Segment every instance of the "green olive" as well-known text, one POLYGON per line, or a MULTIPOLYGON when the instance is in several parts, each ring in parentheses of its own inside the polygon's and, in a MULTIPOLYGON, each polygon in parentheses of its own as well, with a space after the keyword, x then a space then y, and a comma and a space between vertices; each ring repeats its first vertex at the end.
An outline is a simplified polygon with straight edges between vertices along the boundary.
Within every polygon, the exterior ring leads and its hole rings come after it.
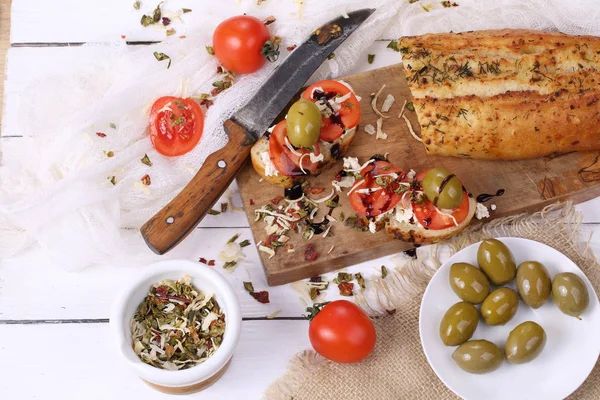
POLYGON ((516 274, 516 266, 513 255, 506 245, 497 239, 487 239, 482 241, 478 249, 477 255, 477 259, 479 266, 490 280, 493 284, 500 286, 508 283, 514 279, 516 274))
POLYGON ((526 363, 534 359, 541 353, 545 346, 546 340, 546 335, 544 329, 537 323, 530 321, 526 321, 515 327, 510 333, 507 339, 505 347, 505 354, 508 361, 514 364, 519 364, 526 363))
POLYGON ((518 310, 519 300, 516 292, 509 288, 503 287, 495 290, 489 294, 482 304, 481 311, 482 316, 488 325, 503 325, 513 318, 517 311, 518 310))
POLYGON ((462 344, 471 338, 477 327, 479 320, 479 316, 477 310, 472 304, 465 302, 459 302, 450 307, 443 317, 440 326, 440 337, 443 343, 448 346, 454 346, 462 344))
POLYGON ((450 267, 449 279, 452 290, 456 293, 458 297, 467 302, 477 304, 483 302, 490 292, 490 285, 487 278, 479 268, 467 263, 455 263, 450 267))
POLYGON ((548 272, 544 266, 541 263, 533 261, 527 261, 520 264, 518 267, 516 275, 516 285, 519 294, 525 303, 532 308, 536 309, 542 306, 550 296, 552 286, 550 277, 548 272))
POLYGON ((462 204, 463 192, 462 184, 458 178, 448 170, 444 168, 438 167, 429 170, 423 178, 422 183, 423 192, 428 199, 436 206, 443 209, 451 209, 459 207, 462 204))
POLYGON ((480 374, 490 372, 498 368, 502 363, 504 358, 501 349, 493 343, 486 340, 471 340, 459 346, 452 355, 453 359, 461 369, 469 373, 480 374))
POLYGON ((286 117, 286 121, 287 135, 291 144, 297 147, 310 148, 315 144, 319 137, 321 126, 321 113, 315 104, 305 99, 300 99, 291 106, 286 117))
POLYGON ((585 310, 589 303, 589 296, 586 285, 583 280, 573 273, 568 272, 566 273, 560 273, 555 276, 552 285, 552 295, 554 301, 562 312, 568 315, 579 318, 579 317, 585 310))

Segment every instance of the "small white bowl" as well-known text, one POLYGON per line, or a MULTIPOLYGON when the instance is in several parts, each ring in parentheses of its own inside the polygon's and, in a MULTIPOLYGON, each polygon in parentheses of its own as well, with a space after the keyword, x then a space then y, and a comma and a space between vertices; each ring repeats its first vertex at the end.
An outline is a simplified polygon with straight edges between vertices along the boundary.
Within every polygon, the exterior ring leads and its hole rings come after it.
POLYGON ((113 305, 110 318, 111 329, 116 341, 118 351, 129 366, 142 379, 158 390, 169 393, 191 393, 202 389, 210 385, 222 375, 231 359, 240 336, 242 319, 239 302, 233 288, 220 274, 209 267, 186 260, 167 260, 148 265, 142 273, 126 285, 117 297, 113 305), (139 305, 145 298, 153 284, 165 279, 177 280, 186 274, 192 278, 192 284, 201 291, 213 293, 219 305, 225 314, 226 327, 222 343, 215 353, 204 362, 188 369, 176 371, 163 370, 142 362, 132 349, 130 323, 139 305))

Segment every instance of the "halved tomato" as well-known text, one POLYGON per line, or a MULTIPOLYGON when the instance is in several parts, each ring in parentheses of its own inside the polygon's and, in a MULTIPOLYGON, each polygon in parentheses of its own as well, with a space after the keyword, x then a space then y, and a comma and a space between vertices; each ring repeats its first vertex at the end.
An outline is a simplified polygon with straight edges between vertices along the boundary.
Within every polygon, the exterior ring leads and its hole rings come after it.
POLYGON ((330 99, 338 95, 344 96, 351 92, 350 97, 342 103, 340 108, 337 112, 334 117, 327 118, 323 117, 323 122, 320 137, 320 139, 328 142, 332 142, 338 139, 343 133, 345 129, 349 129, 357 126, 360 121, 360 105, 356 97, 347 86, 337 81, 331 80, 324 80, 315 83, 309 87, 302 93, 302 97, 306 99, 314 102, 321 98, 330 99))
POLYGON ((400 186, 399 181, 403 181, 405 177, 404 172, 387 161, 376 161, 363 168, 360 173, 364 178, 358 186, 349 195, 351 204, 353 208, 358 214, 369 217, 374 217, 385 213, 395 207, 402 198, 402 194, 398 194, 395 192, 400 186), (385 187, 380 186, 375 182, 378 176, 388 181, 385 187), (360 193, 359 190, 368 188, 377 190, 370 193, 360 193), (393 173, 398 175, 397 181, 388 176, 384 176, 393 173))
POLYGON ((192 150, 200 140, 203 130, 204 117, 201 108, 193 99, 187 98, 180 98, 167 96, 157 99, 150 110, 150 138, 154 146, 158 152, 166 156, 177 156, 182 155, 192 150))
MULTIPOLYGON (((425 204, 421 205, 413 203, 412 208, 415 216, 421 225, 428 229, 435 230, 440 230, 456 226, 453 219, 447 216, 440 214, 431 201, 425 200, 425 204)), ((456 223, 459 224, 465 220, 469 213, 470 201, 467 193, 463 190, 463 198, 460 206, 452 210, 451 215, 456 219, 456 223)), ((418 174, 415 178, 416 181, 421 182, 427 171, 425 171, 418 174)))
MULTIPOLYGON (((307 172, 314 173, 317 169, 319 163, 312 163, 309 156, 299 156, 293 153, 287 146, 285 141, 287 133, 286 130, 286 121, 284 120, 276 125, 269 138, 269 151, 270 157, 276 169, 283 175, 290 176, 304 175, 300 167, 300 158, 302 157, 302 168, 307 172)), ((320 155, 320 148, 317 141, 313 147, 315 149, 311 152, 316 156, 320 155)), ((304 149, 297 149, 296 153, 307 154, 311 151, 304 149)))

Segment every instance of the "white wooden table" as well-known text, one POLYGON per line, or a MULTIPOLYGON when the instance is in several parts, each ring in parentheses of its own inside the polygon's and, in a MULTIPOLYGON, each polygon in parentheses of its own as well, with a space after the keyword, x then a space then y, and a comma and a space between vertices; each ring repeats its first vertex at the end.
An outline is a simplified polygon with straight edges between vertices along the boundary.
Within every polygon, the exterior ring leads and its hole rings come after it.
MULTIPOLYGON (((0 399, 157 399, 166 397, 138 380, 118 358, 108 327, 109 309, 116 289, 120 283, 137 273, 139 269, 124 265, 104 265, 69 274, 45 260, 37 248, 20 256, 0 261, 0 399)), ((11 157, 11 145, 21 140, 16 101, 21 91, 36 77, 89 61, 101 55, 101 46, 81 47, 81 42, 120 41, 123 34, 131 42, 161 40, 165 32, 140 27, 140 12, 133 11, 133 0, 52 0, 12 0, 11 33, 6 75, 4 116, 0 146, 5 160, 11 157)), ((295 353, 310 347, 307 335, 308 324, 301 316, 306 306, 290 285, 267 288, 255 245, 245 248, 247 258, 232 275, 217 267, 231 283, 239 295, 244 319, 241 340, 229 369, 219 381, 196 397, 207 399, 258 399, 267 386, 284 372, 288 361, 295 353), (267 305, 259 304, 244 291, 242 281, 252 281, 256 290, 269 289, 271 302, 267 305), (266 317, 280 310, 275 318, 266 317)), ((252 238, 244 212, 236 211, 217 216, 208 216, 183 245, 168 254, 168 258, 215 259, 227 240, 238 232, 243 240, 252 238)), ((380 38, 367 53, 376 54, 375 62, 369 65, 364 54, 355 72, 384 66, 397 62, 397 54, 386 48, 389 38, 380 38)), ((578 206, 584 217, 580 242, 587 242, 591 233, 600 229, 600 198, 578 206)), ((234 0, 221 0, 208 7, 210 12, 220 15, 240 14, 240 5, 234 0)), ((361 272, 366 276, 376 272, 382 264, 393 265, 389 257, 353 266, 347 270, 361 272)), ((188 0, 170 0, 169 9, 185 7, 199 10, 210 1, 188 0)), ((284 13, 295 7, 292 0, 278 0, 284 13)), ((178 34, 183 34, 194 25, 193 12, 185 27, 178 26, 178 34)), ((600 237, 590 241, 596 253, 600 256, 600 237)), ((143 0, 144 9, 152 9, 158 1, 143 0)), ((333 287, 326 296, 328 300, 337 298, 333 287)), ((239 195, 233 194, 234 203, 241 205, 239 195)))

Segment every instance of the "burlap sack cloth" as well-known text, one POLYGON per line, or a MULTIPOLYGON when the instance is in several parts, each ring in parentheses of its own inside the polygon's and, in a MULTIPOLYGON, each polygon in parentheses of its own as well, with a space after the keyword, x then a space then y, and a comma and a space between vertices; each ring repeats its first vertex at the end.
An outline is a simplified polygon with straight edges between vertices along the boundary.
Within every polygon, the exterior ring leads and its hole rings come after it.
MULTIPOLYGON (((376 297, 361 296, 356 299, 371 315, 379 310, 396 309, 395 314, 375 319, 374 324, 377 331, 377 344, 372 355, 362 362, 354 365, 338 364, 330 362, 308 350, 298 355, 291 361, 288 372, 271 386, 264 395, 269 399, 303 400, 336 399, 376 400, 399 399, 427 399, 436 400, 457 398, 437 377, 427 362, 420 343, 418 323, 421 297, 429 280, 441 264, 438 252, 441 248, 433 248, 429 254, 418 254, 418 260, 408 260, 385 279, 374 279, 366 289, 376 293, 376 297)), ((542 242, 564 253, 582 269, 592 283, 597 293, 600 286, 600 268, 590 248, 577 246, 581 217, 569 203, 551 206, 541 212, 498 219, 454 238, 448 245, 452 253, 484 238, 506 236, 522 237, 542 242)), ((598 362, 587 380, 569 399, 600 399, 600 367, 598 362)))

